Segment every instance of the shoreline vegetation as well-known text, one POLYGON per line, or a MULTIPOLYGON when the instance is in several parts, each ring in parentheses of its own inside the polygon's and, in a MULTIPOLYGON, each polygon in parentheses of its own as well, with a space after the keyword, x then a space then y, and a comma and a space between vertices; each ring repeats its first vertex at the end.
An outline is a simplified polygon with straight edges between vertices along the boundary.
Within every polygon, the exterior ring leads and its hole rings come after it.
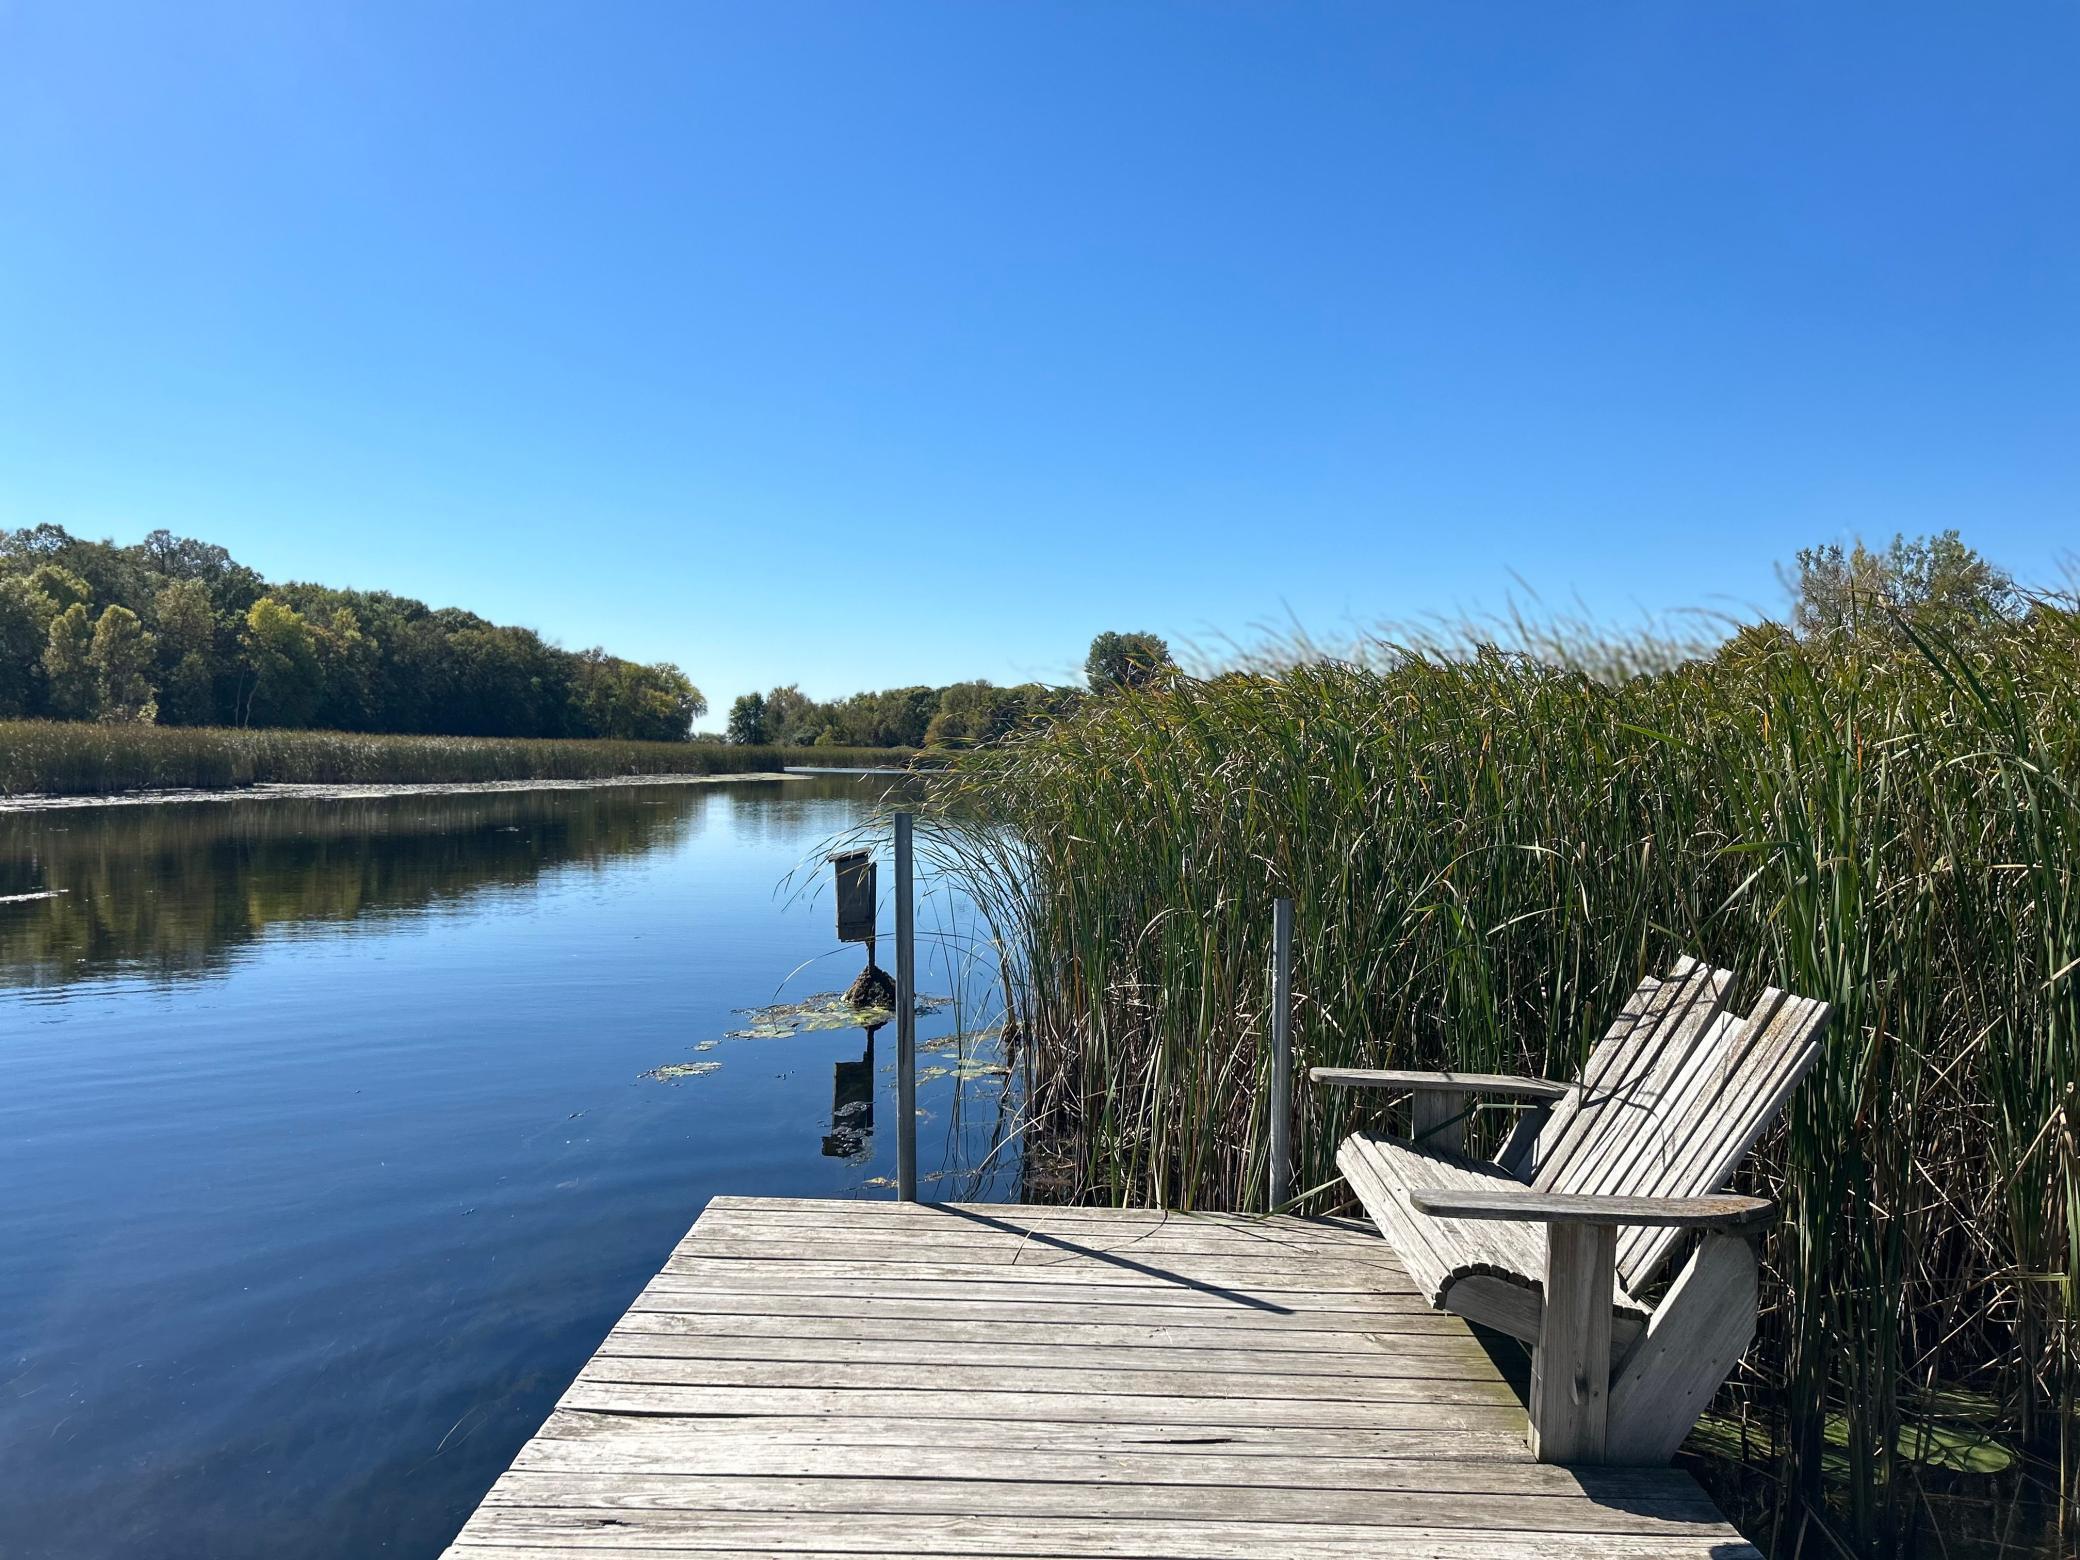
POLYGON ((596 782, 741 776, 799 767, 908 768, 916 756, 911 749, 756 746, 716 743, 490 738, 256 728, 215 728, 48 721, 0 721, 0 807, 25 797, 83 799, 138 793, 235 793, 253 787, 280 786, 345 788, 596 782))
MULTIPOLYGON (((2024 597, 1948 537, 1883 553, 1806 555, 1792 623, 1747 625, 1717 643, 1615 642, 1571 630, 1358 646, 1333 659, 1303 645, 1223 676, 1169 678, 1084 705, 1049 727, 961 757, 933 786, 919 847, 990 922, 1033 1082, 1028 1146, 1034 1181, 1068 1201, 1222 1210, 1264 1207, 1268 1148, 1266 1023, 1272 899, 1294 898, 1296 1063, 1569 1076, 1637 980, 1691 949, 1742 973, 1741 1007, 1764 982, 1829 1000, 1837 1014, 1822 1060, 1735 1187, 1779 1200, 1782 1218, 1765 1240, 1762 1328, 1690 1449, 1747 1532, 1777 1557, 2067 1554, 2080 1519, 2080 685, 2080 602, 2071 594, 2024 597)), ((1295 1089, 1299 1211, 1340 1208, 1334 1145, 1371 1115, 1338 1090, 1295 1089)), ((1472 1137, 1492 1150, 1509 1117, 1479 1114, 1472 1137)))
POLYGON ((1002 688, 986 680, 871 690, 820 702, 789 683, 734 699, 723 733, 695 734, 707 699, 673 663, 631 663, 598 647, 571 653, 532 631, 388 593, 267 580, 216 545, 158 530, 132 546, 83 540, 52 524, 0 532, 0 796, 279 784, 419 784, 743 771, 797 761, 772 755, 813 749, 821 766, 902 763, 917 749, 954 750, 990 743, 1067 714, 1088 698, 1165 673, 1169 647, 1149 632, 1098 634, 1084 663, 1087 688, 1030 682, 1002 688))

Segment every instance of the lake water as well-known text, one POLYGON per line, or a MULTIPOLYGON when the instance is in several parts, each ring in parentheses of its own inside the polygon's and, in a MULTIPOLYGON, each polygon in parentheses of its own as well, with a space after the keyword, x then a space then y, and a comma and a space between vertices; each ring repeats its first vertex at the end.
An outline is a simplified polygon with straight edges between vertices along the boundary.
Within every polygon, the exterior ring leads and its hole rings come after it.
MULTIPOLYGON (((738 1010, 844 988, 863 954, 836 941, 829 892, 804 903, 781 880, 873 807, 885 778, 824 777, 773 782, 315 803, 274 800, 0 816, 0 895, 64 891, 0 906, 0 1556, 435 1556, 712 1194, 892 1197, 893 1038, 848 1027, 785 1033, 793 1019, 738 1010)), ((1015 1196, 1018 1164, 1001 1137, 1011 1091, 975 1009, 954 1007, 922 1020, 919 1152, 927 1196, 1015 1196)), ((957 916, 933 900, 920 912, 922 992, 962 987, 957 916)))

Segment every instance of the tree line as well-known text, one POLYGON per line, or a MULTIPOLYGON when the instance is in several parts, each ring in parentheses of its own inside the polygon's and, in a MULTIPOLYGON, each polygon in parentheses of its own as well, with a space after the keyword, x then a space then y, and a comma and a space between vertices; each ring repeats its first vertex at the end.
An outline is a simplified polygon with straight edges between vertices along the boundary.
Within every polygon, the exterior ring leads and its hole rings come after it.
POLYGON ((730 743, 868 747, 973 747, 1070 713, 1083 698, 1118 687, 1140 686, 1175 669, 1166 641, 1153 634, 1106 632, 1094 638, 1086 663, 1086 688, 1028 683, 1003 687, 981 680, 863 692, 833 701, 814 701, 792 684, 739 696, 730 706, 726 735, 730 743))
POLYGON ((77 539, 56 525, 0 531, 0 716, 202 725, 317 727, 355 731, 491 736, 685 740, 707 705, 698 688, 672 663, 639 664, 595 648, 572 652, 548 643, 535 632, 385 592, 267 581, 222 547, 158 530, 131 546, 77 539))

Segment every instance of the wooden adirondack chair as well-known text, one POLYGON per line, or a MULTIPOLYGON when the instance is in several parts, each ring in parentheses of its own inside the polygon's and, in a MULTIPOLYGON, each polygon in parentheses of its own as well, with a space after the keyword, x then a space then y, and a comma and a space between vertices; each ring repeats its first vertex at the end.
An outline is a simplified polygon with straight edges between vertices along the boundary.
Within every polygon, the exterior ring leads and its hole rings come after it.
POLYGON ((1672 1456, 1752 1339, 1758 1297, 1751 1236, 1774 1215, 1770 1201, 1719 1194, 1815 1061, 1828 1005, 1768 988, 1745 1018, 1720 1011, 1730 974, 1684 958, 1666 980, 1646 979, 1590 1055, 1576 1084, 1488 1075, 1314 1068, 1321 1085, 1385 1089, 1413 1095, 1411 1140, 1360 1132, 1340 1145, 1338 1168, 1432 1305, 1513 1335, 1534 1347, 1529 1440, 1541 1462, 1663 1464, 1672 1456), (1491 1163, 1463 1157, 1467 1096, 1499 1093, 1534 1102, 1491 1163), (1645 1298, 1679 1242, 1692 1230, 1703 1237, 1658 1305, 1645 1298))

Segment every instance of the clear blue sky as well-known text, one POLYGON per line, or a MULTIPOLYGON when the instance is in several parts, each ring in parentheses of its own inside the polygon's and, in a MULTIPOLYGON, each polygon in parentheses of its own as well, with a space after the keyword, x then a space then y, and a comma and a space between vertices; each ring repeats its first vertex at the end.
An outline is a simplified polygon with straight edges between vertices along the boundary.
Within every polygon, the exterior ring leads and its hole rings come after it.
POLYGON ((1319 629, 1506 600, 1513 578, 1605 613, 1780 600, 1771 566, 1808 540, 1952 526, 2024 577, 2049 575, 2080 534, 2080 6, 1972 5, 1085 3, 443 3, 0 0, 0 520, 131 540, 159 525, 221 542, 270 576, 389 588, 686 669, 714 699, 787 679, 820 696, 897 682, 1068 676, 1097 629, 1143 627, 1198 640, 1291 615, 1319 629))

